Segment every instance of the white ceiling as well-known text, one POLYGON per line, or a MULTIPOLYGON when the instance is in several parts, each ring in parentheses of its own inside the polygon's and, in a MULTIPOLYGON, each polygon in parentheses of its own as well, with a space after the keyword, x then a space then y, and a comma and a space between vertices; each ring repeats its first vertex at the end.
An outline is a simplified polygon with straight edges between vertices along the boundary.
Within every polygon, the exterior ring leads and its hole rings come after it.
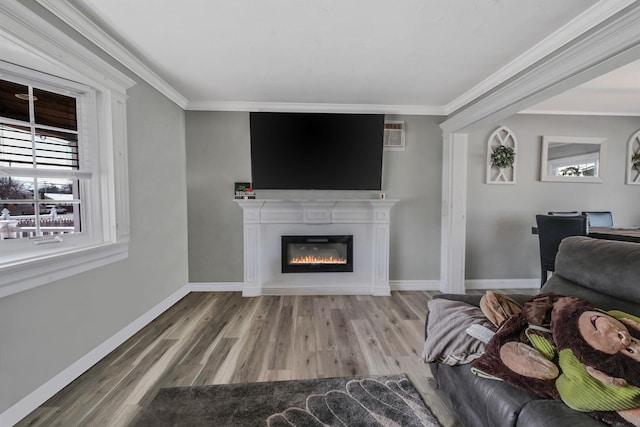
POLYGON ((565 114, 569 113, 584 114, 627 115, 640 116, 640 61, 636 61, 550 99, 530 108, 526 112, 552 113, 565 114))
MULTIPOLYGON (((631 2, 627 0, 333 0, 135 0, 67 0, 137 58, 186 100, 185 109, 289 109, 301 106, 389 111, 448 114, 495 86, 631 2)), ((640 75, 636 65, 624 68, 530 109, 537 112, 599 112, 640 114, 640 75)))

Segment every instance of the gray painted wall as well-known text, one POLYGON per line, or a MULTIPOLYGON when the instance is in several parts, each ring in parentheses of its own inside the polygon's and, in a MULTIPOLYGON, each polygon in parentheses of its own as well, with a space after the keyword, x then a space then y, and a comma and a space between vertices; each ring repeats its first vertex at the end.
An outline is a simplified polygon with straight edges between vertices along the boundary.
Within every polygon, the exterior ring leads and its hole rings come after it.
POLYGON ((127 73, 139 83, 128 91, 127 112, 128 128, 131 242, 128 259, 72 277, 0 299, 0 412, 4 411, 112 336, 187 283, 188 271, 187 253, 186 196, 184 111, 138 78, 127 73))
POLYGON ((439 280, 440 272, 441 201, 442 185, 442 133, 439 125, 444 118, 431 116, 390 116, 386 119, 406 121, 406 151, 385 151, 383 162, 383 186, 388 198, 401 200, 392 211, 390 251, 390 280, 439 280))
POLYGON ((243 231, 242 210, 233 200, 233 183, 250 181, 250 159, 249 114, 242 112, 186 112, 187 199, 188 203, 189 261, 189 282, 243 282, 243 231))
POLYGON ((485 185, 487 139, 498 126, 476 131, 469 135, 466 260, 466 279, 516 279, 539 278, 539 253, 537 236, 531 234, 531 227, 535 225, 535 214, 556 210, 565 211, 612 210, 615 225, 640 225, 640 186, 625 185, 626 148, 628 139, 640 128, 640 117, 606 117, 531 115, 515 115, 499 123, 509 128, 516 134, 518 140, 517 159, 517 179, 515 185, 485 185), (581 183, 543 182, 539 180, 539 173, 542 139, 543 135, 564 136, 605 137, 608 141, 603 183, 581 183))
MULTIPOLYGON (((233 200, 233 182, 250 180, 250 153, 249 114, 245 112, 186 112, 187 178, 189 241, 189 282, 239 282, 243 281, 242 211, 233 200)), ((392 210, 390 268, 390 280, 439 280, 441 178, 442 144, 439 117, 411 116, 387 116, 392 120, 404 120, 406 125, 406 152, 385 151, 383 163, 383 190, 388 198, 401 200, 392 210)))

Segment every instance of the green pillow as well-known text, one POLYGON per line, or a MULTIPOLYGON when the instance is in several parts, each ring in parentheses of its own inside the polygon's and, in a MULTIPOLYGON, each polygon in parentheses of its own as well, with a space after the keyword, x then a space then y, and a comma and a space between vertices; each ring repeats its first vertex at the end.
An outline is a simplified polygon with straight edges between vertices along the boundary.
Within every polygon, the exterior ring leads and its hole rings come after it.
POLYGON ((606 384, 592 377, 586 370, 586 366, 579 361, 570 349, 564 349, 559 352, 559 362, 562 372, 556 381, 556 387, 564 403, 576 410, 585 412, 598 411, 617 411, 640 407, 640 388, 632 385, 621 387, 606 384))

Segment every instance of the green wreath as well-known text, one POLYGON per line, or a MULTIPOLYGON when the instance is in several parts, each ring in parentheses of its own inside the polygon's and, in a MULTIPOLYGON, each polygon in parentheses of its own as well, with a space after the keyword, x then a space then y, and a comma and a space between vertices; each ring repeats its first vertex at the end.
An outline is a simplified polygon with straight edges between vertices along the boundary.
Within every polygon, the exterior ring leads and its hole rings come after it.
POLYGON ((577 166, 569 166, 571 167, 567 167, 562 170, 561 175, 566 176, 581 176, 582 174, 579 167, 577 166))
POLYGON ((633 168, 640 171, 640 151, 639 151, 632 156, 631 160, 633 168))
POLYGON ((515 152, 513 148, 508 146, 500 145, 493 149, 490 157, 492 165, 499 168, 507 168, 512 167, 515 160, 515 152))

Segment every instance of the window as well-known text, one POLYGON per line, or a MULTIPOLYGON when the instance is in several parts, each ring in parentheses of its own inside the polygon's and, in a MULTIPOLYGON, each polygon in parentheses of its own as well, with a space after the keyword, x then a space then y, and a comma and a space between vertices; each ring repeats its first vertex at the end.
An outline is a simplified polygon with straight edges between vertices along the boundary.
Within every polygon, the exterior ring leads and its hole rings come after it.
POLYGON ((82 232, 82 196, 93 173, 85 165, 89 164, 87 156, 81 154, 83 143, 78 124, 78 110, 80 94, 61 94, 35 86, 38 83, 24 84, 6 80, 0 80, 0 168, 0 244, 10 244, 9 239, 34 238, 82 232))
POLYGON ((0 3, 0 34, 11 62, 0 61, 0 298, 127 258, 129 234, 126 90, 136 83, 85 47, 18 2, 0 3))

